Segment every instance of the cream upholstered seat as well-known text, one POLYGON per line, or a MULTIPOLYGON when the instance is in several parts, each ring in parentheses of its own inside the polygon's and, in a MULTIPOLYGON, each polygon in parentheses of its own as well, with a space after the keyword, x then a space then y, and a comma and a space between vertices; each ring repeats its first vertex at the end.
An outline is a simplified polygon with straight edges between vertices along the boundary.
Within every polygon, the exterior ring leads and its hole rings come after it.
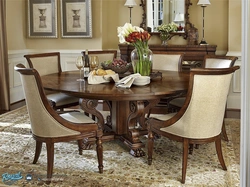
MULTIPOLYGON (((60 53, 58 52, 54 52, 50 53, 30 54, 23 56, 26 58, 30 68, 34 68, 39 72, 40 76, 46 75, 54 73, 58 73, 62 71, 61 69, 60 60, 60 53)), ((62 110, 65 108, 75 106, 79 104, 79 98, 74 97, 66 95, 66 94, 58 92, 50 92, 46 91, 47 98, 52 101, 53 105, 53 107, 56 111, 58 109, 62 110)))
MULTIPOLYGON (((233 67, 235 63, 238 58, 239 57, 232 56, 228 56, 210 55, 205 55, 202 67, 205 68, 226 68, 233 67)), ((178 110, 179 109, 183 106, 184 103, 186 98, 184 97, 180 97, 174 99, 169 102, 169 107, 172 107, 178 110)), ((222 130, 222 134, 225 140, 228 141, 228 139, 226 131, 224 121, 223 123, 222 130)))
POLYGON ((164 136, 175 141, 183 142, 182 178, 181 182, 185 183, 187 163, 189 144, 201 144, 215 142, 217 154, 221 165, 224 170, 227 170, 223 157, 221 147, 221 131, 227 97, 233 72, 240 68, 236 65, 235 67, 222 69, 192 69, 190 73, 190 78, 188 91, 185 102, 181 109, 176 113, 161 115, 156 118, 149 118, 146 122, 148 130, 148 164, 152 165, 153 143, 155 134, 164 136))
POLYGON ((25 68, 23 64, 18 64, 15 68, 20 74, 26 101, 28 111, 31 123, 31 129, 33 137, 36 141, 36 150, 34 159, 33 163, 35 164, 37 162, 41 152, 42 147, 42 143, 45 142, 47 150, 47 175, 48 181, 51 179, 53 171, 54 155, 54 143, 61 142, 66 142, 76 140, 78 141, 79 150, 79 154, 82 154, 82 150, 83 144, 82 140, 88 138, 92 138, 96 139, 96 148, 98 160, 98 164, 99 172, 102 173, 103 171, 103 156, 102 139, 103 131, 102 126, 81 112, 76 112, 62 113, 61 115, 52 108, 44 92, 39 74, 35 69, 31 68, 25 68))

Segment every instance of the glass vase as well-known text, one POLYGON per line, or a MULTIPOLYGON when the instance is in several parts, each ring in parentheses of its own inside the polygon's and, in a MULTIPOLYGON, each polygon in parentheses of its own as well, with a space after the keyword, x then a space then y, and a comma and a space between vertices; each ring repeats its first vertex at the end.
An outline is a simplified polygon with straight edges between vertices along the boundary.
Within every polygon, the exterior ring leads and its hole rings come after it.
POLYGON ((152 51, 148 48, 135 48, 131 53, 131 59, 134 73, 138 73, 142 75, 143 76, 149 76, 152 71, 152 67, 153 55, 152 51))
POLYGON ((166 32, 162 32, 161 34, 160 32, 160 38, 162 42, 162 45, 167 45, 167 41, 171 38, 171 35, 170 34, 166 32))

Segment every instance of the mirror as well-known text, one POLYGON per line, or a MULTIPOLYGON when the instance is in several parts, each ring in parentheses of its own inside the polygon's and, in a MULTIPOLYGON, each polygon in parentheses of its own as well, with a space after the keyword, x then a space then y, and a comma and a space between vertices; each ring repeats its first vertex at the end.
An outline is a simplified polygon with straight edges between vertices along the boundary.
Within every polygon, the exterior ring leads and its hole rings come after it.
POLYGON ((189 6, 193 4, 188 0, 141 0, 141 2, 140 7, 141 5, 143 10, 142 19, 142 23, 139 25, 144 29, 150 31, 148 32, 157 32, 155 28, 163 22, 165 23, 169 23, 176 20, 177 13, 178 15, 182 14, 182 20, 184 16, 184 18, 183 22, 179 22, 180 25, 181 23, 183 27, 184 25, 184 32, 182 33, 177 33, 180 35, 184 35, 182 36, 186 39, 188 34, 188 30, 193 27, 193 26, 189 20, 189 14, 188 12, 189 6), (158 11, 158 13, 154 13, 153 9, 159 10, 158 11), (149 16, 148 12, 152 12, 152 15, 149 16), (155 21, 156 25, 153 24, 155 21), (150 30, 151 27, 151 31, 150 30))

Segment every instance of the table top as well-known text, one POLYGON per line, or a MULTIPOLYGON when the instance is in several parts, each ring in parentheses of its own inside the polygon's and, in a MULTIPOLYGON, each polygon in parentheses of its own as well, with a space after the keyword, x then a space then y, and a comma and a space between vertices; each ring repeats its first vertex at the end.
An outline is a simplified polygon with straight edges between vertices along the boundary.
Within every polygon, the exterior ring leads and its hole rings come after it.
POLYGON ((69 95, 74 96, 81 98, 95 99, 115 101, 124 101, 131 100, 129 101, 148 100, 153 100, 162 97, 185 91, 188 89, 189 77, 189 72, 162 71, 162 79, 158 77, 151 80, 150 84, 143 86, 139 86, 133 85, 129 88, 117 88, 114 82, 99 84, 94 85, 88 84, 87 80, 84 82, 75 81, 79 78, 79 71, 67 71, 64 72, 47 75, 41 77, 44 89, 46 90, 57 91, 65 93, 69 95))

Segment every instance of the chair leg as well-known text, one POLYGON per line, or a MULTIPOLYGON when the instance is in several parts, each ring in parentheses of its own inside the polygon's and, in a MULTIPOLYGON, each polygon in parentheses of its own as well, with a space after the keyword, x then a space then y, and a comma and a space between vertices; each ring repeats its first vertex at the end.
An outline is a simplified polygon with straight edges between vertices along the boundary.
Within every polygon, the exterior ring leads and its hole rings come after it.
POLYGON ((42 147, 42 142, 36 140, 36 147, 35 154, 33 162, 33 164, 36 164, 40 155, 42 147))
POLYGON ((229 141, 226 131, 225 125, 225 121, 223 119, 222 130, 222 137, 223 137, 225 141, 229 141))
POLYGON ((227 168, 225 164, 222 152, 221 143, 221 139, 219 136, 215 141, 216 150, 219 161, 223 169, 223 170, 227 170, 227 168))
POLYGON ((97 137, 96 143, 96 147, 98 162, 99 173, 103 173, 103 150, 102 141, 100 137, 97 137))
POLYGON ((48 179, 47 183, 50 183, 51 181, 53 171, 54 157, 54 143, 48 142, 50 143, 46 143, 47 153, 47 181, 48 179))
POLYGON ((148 165, 151 165, 152 163, 152 159, 153 149, 154 137, 152 131, 149 131, 148 136, 148 165))
POLYGON ((78 144, 79 155, 82 155, 83 147, 83 140, 77 140, 78 144))
POLYGON ((182 167, 182 178, 181 183, 183 183, 184 185, 186 176, 187 164, 188 155, 189 147, 189 143, 188 139, 185 138, 183 142, 183 152, 182 167))

